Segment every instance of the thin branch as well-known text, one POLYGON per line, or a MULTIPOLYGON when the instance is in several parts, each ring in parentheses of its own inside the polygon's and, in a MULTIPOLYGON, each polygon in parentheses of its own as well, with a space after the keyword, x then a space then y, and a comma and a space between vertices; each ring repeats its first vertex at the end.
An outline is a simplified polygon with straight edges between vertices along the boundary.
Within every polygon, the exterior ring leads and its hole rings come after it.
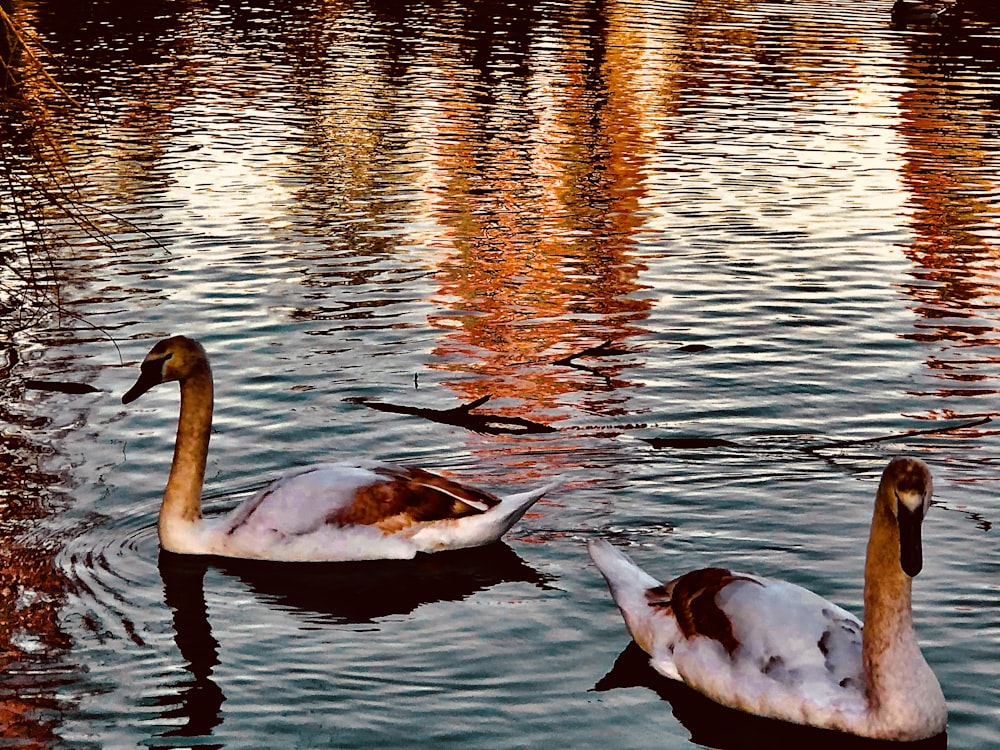
POLYGON ((860 439, 835 441, 804 447, 803 450, 809 452, 844 447, 899 440, 916 436, 945 433, 982 425, 992 422, 991 417, 987 416, 980 419, 941 427, 907 431, 907 432, 860 439))
MULTIPOLYGON (((80 104, 46 69, 44 65, 34 53, 10 16, 0 7, 0 19, 28 57, 32 60, 43 77, 63 96, 76 107, 81 108, 80 104)), ((44 46, 38 45, 44 50, 44 46)))
POLYGON ((449 409, 437 409, 417 407, 373 401, 360 397, 346 398, 348 402, 362 405, 378 411, 416 416, 439 423, 457 426, 484 434, 536 434, 556 432, 556 428, 524 418, 490 414, 472 414, 472 410, 486 403, 492 396, 487 395, 449 409))

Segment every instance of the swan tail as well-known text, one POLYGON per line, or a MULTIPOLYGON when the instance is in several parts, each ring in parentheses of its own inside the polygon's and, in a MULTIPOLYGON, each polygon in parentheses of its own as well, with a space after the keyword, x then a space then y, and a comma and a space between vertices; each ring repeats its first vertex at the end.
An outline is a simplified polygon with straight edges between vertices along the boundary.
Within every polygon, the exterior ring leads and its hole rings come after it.
POLYGON ((672 668, 671 660, 661 653, 664 637, 670 638, 677 629, 672 617, 666 617, 650 605, 648 592, 661 586, 660 582, 637 566, 630 557, 604 539, 593 539, 588 542, 588 551, 592 560, 606 581, 612 596, 623 616, 629 633, 642 649, 653 657, 654 666, 665 675, 676 679, 676 670, 672 668))
POLYGON ((539 488, 521 493, 504 496, 499 504, 483 515, 491 515, 495 517, 498 530, 497 539, 512 528, 537 501, 545 495, 561 486, 563 482, 560 478, 539 488))
POLYGON ((588 542, 588 551, 592 560, 605 579, 613 597, 620 607, 625 603, 632 609, 647 606, 646 593, 648 589, 659 586, 660 582, 637 566, 629 556, 604 539, 593 539, 588 542))
POLYGON ((421 551, 432 552, 447 549, 459 549, 486 545, 497 541, 519 521, 529 509, 533 505, 544 495, 562 484, 557 480, 537 489, 500 498, 500 502, 484 512, 478 514, 455 519, 448 523, 437 522, 425 525, 414 531, 411 537, 421 551))

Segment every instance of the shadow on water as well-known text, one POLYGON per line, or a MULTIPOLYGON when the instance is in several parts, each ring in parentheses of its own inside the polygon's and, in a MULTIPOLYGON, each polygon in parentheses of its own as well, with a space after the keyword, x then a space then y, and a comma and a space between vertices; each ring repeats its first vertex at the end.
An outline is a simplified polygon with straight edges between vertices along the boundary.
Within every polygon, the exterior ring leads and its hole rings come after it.
POLYGON ((691 741, 709 747, 725 750, 747 750, 766 747, 772 750, 884 750, 895 748, 910 750, 942 750, 947 747, 947 733, 918 742, 888 742, 856 737, 838 732, 807 727, 750 715, 718 704, 680 682, 663 677, 649 665, 648 657, 633 640, 619 656, 610 671, 595 684, 594 690, 600 692, 617 688, 644 687, 652 690, 671 705, 673 713, 691 734, 691 741))
POLYGON ((162 734, 167 737, 206 736, 222 722, 220 712, 225 696, 212 678, 213 669, 220 663, 218 655, 219 644, 212 634, 207 612, 203 583, 207 565, 204 561, 173 554, 160 552, 159 567, 164 586, 164 601, 173 613, 175 640, 190 676, 170 685, 172 692, 163 696, 159 701, 165 709, 161 717, 168 719, 181 719, 185 723, 162 734))
POLYGON ((240 581, 267 603, 320 616, 319 620, 341 624, 370 623, 387 616, 407 614, 428 603, 458 601, 504 582, 523 582, 547 589, 554 579, 531 568, 506 544, 499 542, 486 547, 421 555, 414 559, 326 563, 285 563, 180 555, 161 550, 158 566, 163 583, 165 602, 172 612, 176 643, 189 675, 170 686, 174 691, 162 698, 163 718, 184 723, 163 733, 164 737, 207 736, 222 723, 221 708, 227 697, 211 676, 219 663, 219 643, 213 635, 204 593, 204 576, 210 567, 240 581))
POLYGON ((508 582, 523 582, 546 588, 553 579, 531 568, 504 542, 485 547, 419 555, 411 560, 388 560, 324 563, 281 563, 214 558, 213 565, 226 574, 238 579, 271 604, 317 614, 325 621, 341 624, 369 623, 387 616, 408 614, 425 604, 465 599, 477 592, 508 582))

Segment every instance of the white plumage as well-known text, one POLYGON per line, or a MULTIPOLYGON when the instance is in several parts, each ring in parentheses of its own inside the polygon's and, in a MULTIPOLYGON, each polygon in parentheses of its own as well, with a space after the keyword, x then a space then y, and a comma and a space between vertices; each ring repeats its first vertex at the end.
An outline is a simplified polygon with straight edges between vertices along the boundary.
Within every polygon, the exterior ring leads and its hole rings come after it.
POLYGON ((500 539, 540 497, 559 483, 502 498, 422 470, 368 460, 322 464, 295 470, 279 478, 224 516, 203 520, 201 513, 201 493, 207 456, 214 403, 212 375, 207 356, 199 343, 182 335, 158 341, 143 361, 140 377, 122 399, 128 404, 159 383, 176 380, 180 383, 181 401, 173 461, 160 509, 158 527, 161 546, 171 552, 286 561, 327 561, 410 558, 419 552, 432 552, 485 545, 500 539))
POLYGON ((920 524, 930 505, 932 485, 929 469, 918 459, 897 457, 886 466, 877 494, 865 570, 865 626, 852 614, 812 592, 789 582, 715 568, 692 571, 662 585, 605 540, 590 542, 590 555, 606 580, 636 643, 650 656, 650 664, 664 676, 682 681, 719 703, 757 715, 879 739, 914 740, 935 736, 946 730, 947 708, 939 683, 921 653, 911 622, 911 578, 921 570, 920 524))

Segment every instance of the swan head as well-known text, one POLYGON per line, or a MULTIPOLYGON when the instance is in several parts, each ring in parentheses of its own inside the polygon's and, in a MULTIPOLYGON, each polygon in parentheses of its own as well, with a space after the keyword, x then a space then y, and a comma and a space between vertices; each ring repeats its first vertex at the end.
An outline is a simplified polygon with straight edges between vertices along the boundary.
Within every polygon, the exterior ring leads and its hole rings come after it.
POLYGON ((124 404, 130 403, 158 384, 171 381, 182 381, 198 371, 205 371, 209 367, 206 353, 198 342, 185 336, 174 336, 160 341, 154 345, 142 362, 138 379, 132 387, 123 395, 122 400, 124 404))
POLYGON ((890 461, 883 473, 880 488, 899 527, 900 553, 900 564, 904 572, 911 577, 917 576, 922 567, 921 524, 931 505, 932 491, 932 477, 928 466, 921 460, 913 457, 897 456, 890 461))

